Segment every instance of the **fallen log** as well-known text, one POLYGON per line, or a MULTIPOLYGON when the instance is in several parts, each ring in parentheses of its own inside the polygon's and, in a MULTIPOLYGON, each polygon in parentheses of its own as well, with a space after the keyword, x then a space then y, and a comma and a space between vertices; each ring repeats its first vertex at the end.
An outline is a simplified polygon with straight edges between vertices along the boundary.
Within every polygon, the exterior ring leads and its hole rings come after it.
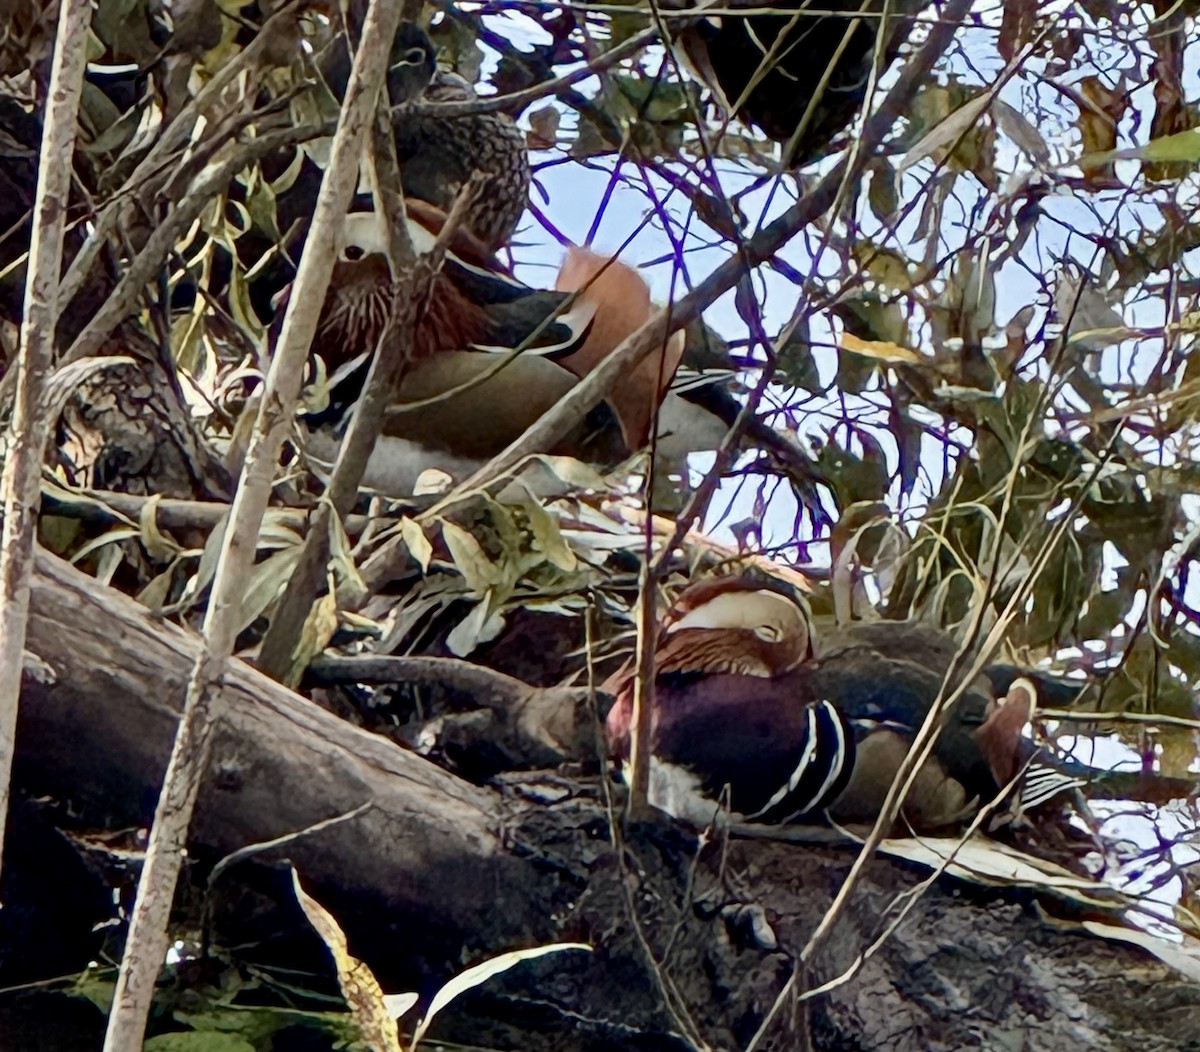
MULTIPOLYGON (((831 901, 854 859, 846 849, 734 840, 696 849, 693 839, 665 825, 633 831, 615 847, 602 785, 535 777, 505 779, 499 789, 470 785, 383 737, 365 732, 235 661, 226 679, 222 728, 192 834, 194 855, 214 857, 286 836, 258 858, 293 862, 314 894, 338 914, 356 951, 392 990, 520 945, 566 939, 590 941, 597 952, 531 962, 455 1005, 437 1023, 436 1035, 500 1049, 744 1048, 796 968, 795 956, 831 901)), ((909 1049, 1200 1049, 1200 988, 1135 948, 1057 930, 1041 920, 1029 893, 995 892, 944 882, 926 890, 899 929, 852 979, 816 999, 787 1002, 766 1047, 909 1049)), ((18 739, 18 785, 27 793, 54 797, 95 826, 143 822, 152 810, 197 639, 52 557, 41 553, 33 588, 27 673, 18 739)), ((876 858, 827 947, 795 986, 801 992, 843 971, 881 929, 895 904, 923 875, 910 866, 876 858)))

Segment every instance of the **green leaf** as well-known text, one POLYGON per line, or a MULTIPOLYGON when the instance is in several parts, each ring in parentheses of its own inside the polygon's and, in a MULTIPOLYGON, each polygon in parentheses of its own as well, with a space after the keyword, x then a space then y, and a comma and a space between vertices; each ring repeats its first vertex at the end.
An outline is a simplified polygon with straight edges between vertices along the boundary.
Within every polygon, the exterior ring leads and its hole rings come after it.
POLYGON ((1098 166, 1114 160, 1127 159, 1138 159, 1153 163, 1200 163, 1200 128, 1185 131, 1152 140, 1138 147, 1085 154, 1069 164, 1084 167, 1098 166))
POLYGON ((473 535, 456 524, 448 520, 442 520, 442 536, 455 566, 463 577, 470 591, 483 596, 493 584, 497 583, 501 575, 473 535))

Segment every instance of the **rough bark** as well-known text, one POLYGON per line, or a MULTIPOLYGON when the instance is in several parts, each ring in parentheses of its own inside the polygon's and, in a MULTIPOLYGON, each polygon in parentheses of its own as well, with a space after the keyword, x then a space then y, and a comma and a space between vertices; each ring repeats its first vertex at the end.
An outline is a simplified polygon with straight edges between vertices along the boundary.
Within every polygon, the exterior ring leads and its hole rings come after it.
MULTIPOLYGON (((707 846, 697 857, 691 838, 664 825, 635 828, 621 851, 612 847, 601 785, 547 776, 511 776, 495 789, 469 785, 380 736, 366 733, 235 661, 224 684, 221 731, 193 830, 193 856, 211 858, 371 805, 360 814, 262 853, 259 864, 289 858, 347 928, 353 950, 369 962, 389 990, 442 979, 468 962, 517 946, 564 938, 591 941, 597 952, 550 957, 525 965, 461 1001, 436 1024, 434 1034, 495 1048, 552 1049, 684 1048, 688 1030, 714 1048, 743 1048, 793 969, 791 956, 818 922, 854 858, 849 850, 746 841, 707 846), (762 920, 769 922, 781 948, 763 950, 762 920), (647 947, 664 964, 648 968, 647 947), (680 1009, 664 1009, 664 989, 680 1009)), ((1047 925, 1028 898, 943 883, 926 894, 897 933, 851 982, 788 1012, 763 1048, 871 1049, 1200 1050, 1200 989, 1134 949, 1047 925)), ((145 821, 164 767, 196 639, 51 557, 40 555, 32 599, 27 677, 18 742, 18 785, 68 802, 82 820, 100 826, 145 821)), ((921 875, 882 858, 872 863, 850 909, 802 989, 841 971, 877 930, 889 904, 921 875)), ((285 902, 276 924, 298 923, 285 902)), ((221 880, 243 880, 241 868, 221 880)))

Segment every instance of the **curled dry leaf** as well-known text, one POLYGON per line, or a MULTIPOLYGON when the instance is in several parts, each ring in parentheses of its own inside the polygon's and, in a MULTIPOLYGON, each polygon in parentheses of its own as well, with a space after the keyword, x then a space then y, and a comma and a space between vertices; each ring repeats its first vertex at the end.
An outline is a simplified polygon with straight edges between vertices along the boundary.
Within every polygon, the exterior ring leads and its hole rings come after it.
POLYGON ((938 124, 905 153, 897 171, 897 179, 913 165, 943 149, 951 147, 974 126, 988 109, 992 99, 991 92, 985 92, 958 108, 938 124))
POLYGON ((364 963, 350 955, 345 935, 332 915, 302 889, 298 875, 293 868, 292 875, 294 892, 299 905, 333 957, 340 987, 365 1044, 374 1052, 401 1052, 397 1023, 374 975, 364 963))
POLYGON ((499 580, 499 571, 483 550, 480 544, 471 533, 449 520, 443 520, 441 525, 443 539, 449 551, 452 561, 464 579, 471 591, 482 596, 499 580))
POLYGON ((1085 178, 1093 184, 1106 185, 1117 181, 1111 151, 1115 151, 1118 124, 1127 106, 1127 99, 1122 89, 1110 90, 1096 77, 1088 77, 1078 87, 1084 103, 1080 109, 1079 126, 1084 156, 1078 161, 1085 178))
POLYGON ((557 144, 557 136, 560 120, 560 114, 557 108, 551 105, 547 105, 529 114, 530 132, 527 136, 527 141, 530 149, 551 149, 557 144))

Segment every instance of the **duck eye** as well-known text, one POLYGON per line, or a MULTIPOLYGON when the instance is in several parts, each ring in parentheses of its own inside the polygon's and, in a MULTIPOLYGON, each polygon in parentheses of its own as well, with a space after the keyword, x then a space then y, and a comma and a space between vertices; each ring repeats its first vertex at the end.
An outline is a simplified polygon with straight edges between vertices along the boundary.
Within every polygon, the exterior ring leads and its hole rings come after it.
POLYGON ((765 641, 770 642, 777 642, 782 638, 782 633, 778 626, 772 625, 760 625, 754 628, 754 634, 765 641))
POLYGON ((348 261, 359 261, 366 255, 365 251, 362 247, 355 245, 347 245, 343 251, 343 258, 348 261))

